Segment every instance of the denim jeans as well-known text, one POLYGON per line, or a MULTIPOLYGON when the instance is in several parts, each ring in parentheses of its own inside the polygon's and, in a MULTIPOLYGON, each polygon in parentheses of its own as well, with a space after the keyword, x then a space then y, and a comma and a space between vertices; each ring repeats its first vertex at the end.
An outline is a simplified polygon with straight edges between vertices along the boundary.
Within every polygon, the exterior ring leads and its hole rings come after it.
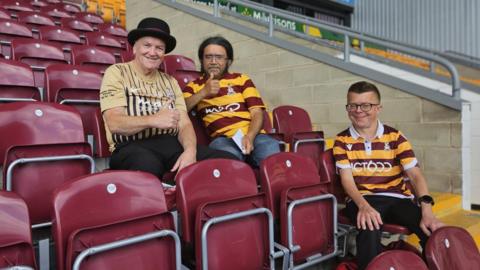
MULTIPOLYGON (((280 152, 279 142, 273 138, 265 134, 258 134, 255 138, 253 144, 254 150, 250 153, 248 161, 254 166, 258 167, 263 159, 273 154, 280 152)), ((243 154, 241 150, 235 143, 232 138, 222 137, 216 137, 208 146, 214 149, 221 150, 229 152, 234 155, 240 160, 246 161, 247 156, 243 154)))

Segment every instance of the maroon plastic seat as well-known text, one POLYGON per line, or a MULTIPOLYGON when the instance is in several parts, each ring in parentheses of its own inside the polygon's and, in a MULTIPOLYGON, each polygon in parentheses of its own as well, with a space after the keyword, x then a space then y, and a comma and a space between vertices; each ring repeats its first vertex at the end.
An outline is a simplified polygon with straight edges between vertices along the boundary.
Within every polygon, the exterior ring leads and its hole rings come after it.
POLYGON ((336 200, 334 196, 328 193, 328 186, 321 183, 317 168, 310 159, 295 153, 283 152, 270 156, 261 162, 260 172, 261 186, 267 197, 267 205, 279 222, 280 228, 280 243, 288 248, 293 255, 290 259, 290 267, 306 264, 312 265, 333 257, 338 253, 336 237, 337 231, 336 222, 336 200))
POLYGON ((0 7, 0 19, 11 19, 10 12, 2 7, 0 7))
POLYGON ((181 218, 182 238, 186 250, 194 247, 196 256, 196 269, 202 269, 202 262, 205 264, 203 269, 261 269, 273 267, 273 239, 268 237, 269 231, 273 236, 273 231, 269 230, 269 226, 273 226, 270 211, 265 208, 265 202, 263 194, 258 194, 256 180, 252 170, 246 163, 234 160, 218 159, 211 159, 198 162, 183 169, 176 175, 177 189, 177 208, 181 218), (265 219, 265 215, 270 217, 265 219))
POLYGON ((44 74, 45 68, 51 65, 56 64, 68 63, 65 58, 62 48, 57 44, 42 40, 32 39, 14 39, 12 42, 12 57, 13 59, 30 65, 34 73, 35 85, 38 87, 44 87, 44 74))
POLYGON ((429 269, 434 270, 441 270, 480 269, 480 254, 476 244, 470 233, 461 227, 447 226, 438 229, 432 233, 427 242, 425 253, 429 269))
POLYGON ((84 139, 82 122, 80 116, 76 110, 68 106, 58 104, 38 102, 14 102, 0 105, 0 153, 4 161, 3 168, 4 189, 20 194, 29 207, 30 218, 32 223, 41 226, 47 225, 50 217, 50 206, 49 199, 53 191, 59 184, 76 177, 87 174, 92 173, 95 169, 90 146, 84 139))
POLYGON ((80 38, 80 37, 75 31, 57 26, 45 26, 39 28, 39 38, 59 45, 62 48, 65 58, 68 62, 72 62, 71 51, 72 47, 78 45, 82 45, 83 43, 80 38))
POLYGON ((69 3, 65 3, 59 2, 61 3, 50 4, 51 7, 54 7, 60 10, 62 10, 66 11, 72 15, 77 14, 75 13, 81 12, 81 8, 77 5, 69 3))
POLYGON ((154 176, 145 172, 123 171, 112 171, 99 173, 76 179, 65 184, 56 191, 53 197, 54 210, 52 214, 57 263, 56 267, 60 270, 68 270, 73 268, 74 262, 84 270, 93 269, 152 269, 180 269, 180 245, 178 237, 175 233, 172 215, 167 210, 166 204, 161 182, 154 176), (89 252, 88 250, 102 245, 113 244, 120 244, 115 248, 97 252, 89 252))
POLYGON ((2 41, 0 45, 1 47, 1 52, 5 58, 11 58, 11 41, 15 38, 23 37, 24 38, 32 38, 33 35, 29 27, 22 23, 13 20, 7 19, 0 19, 0 41, 2 41))
POLYGON ((41 8, 41 12, 48 14, 49 16, 53 18, 56 24, 59 25, 61 21, 62 18, 69 18, 73 16, 67 11, 63 9, 52 6, 48 5, 50 6, 48 6, 41 8))
POLYGON ((76 46, 72 48, 72 64, 77 65, 89 66, 95 68, 100 74, 104 74, 105 70, 111 65, 116 63, 115 56, 109 51, 99 47, 93 46, 83 45, 85 46, 76 46))
POLYGON ((160 66, 160 70, 170 75, 172 75, 178 70, 185 70, 196 71, 196 68, 194 60, 182 55, 166 55, 161 65, 160 66))
POLYGON ((200 119, 196 111, 193 108, 188 114, 196 135, 197 143, 197 144, 204 145, 208 146, 211 140, 205 129, 202 119, 200 119))
POLYGON ((35 38, 38 38, 38 28, 42 26, 53 26, 55 25, 54 21, 51 17, 44 13, 31 11, 22 11, 17 14, 17 17, 18 21, 24 23, 29 26, 33 33, 35 38))
POLYGON ((39 11, 44 7, 48 6, 49 4, 48 2, 39 0, 31 0, 30 3, 30 4, 34 10, 35 11, 39 11))
MULTIPOLYGON (((366 268, 366 270, 377 270, 381 269, 390 270, 392 269, 397 270, 413 270, 411 269, 420 270, 428 270, 428 269, 423 260, 419 256, 412 252, 401 250, 389 250, 382 253, 378 255, 370 262, 366 268)), ((466 267, 462 269, 467 269, 466 267)))
POLYGON ((283 134, 286 143, 290 144, 290 151, 297 152, 312 159, 319 168, 319 155, 324 149, 324 135, 322 131, 313 131, 313 130, 310 118, 308 114, 304 109, 294 106, 279 106, 273 110, 273 124, 276 132, 283 134))
POLYGON ((25 266, 36 270, 36 265, 34 253, 32 245, 32 240, 27 206, 20 196, 12 192, 0 191, 0 219, 1 223, 0 238, 0 268, 3 269, 18 266, 25 266))
POLYGON ((30 67, 26 64, 17 61, 4 59, 0 59, 0 102, 23 101, 34 101, 36 100, 41 101, 41 91, 35 86, 33 73, 30 67))
POLYGON ((120 25, 118 24, 108 23, 98 24, 98 31, 103 32, 105 32, 115 36, 123 37, 127 37, 128 33, 128 31, 120 25))
POLYGON ((134 55, 132 51, 128 50, 126 51, 124 51, 120 53, 120 60, 123 64, 124 63, 128 62, 134 59, 134 55))
POLYGON ((87 22, 77 18, 62 18, 61 20, 61 24, 63 28, 71 29, 72 30, 76 32, 83 38, 84 38, 85 33, 92 32, 94 31, 93 27, 87 22))
POLYGON ((95 27, 100 24, 105 23, 102 17, 99 15, 89 12, 79 12, 74 15, 75 19, 76 18, 87 22, 93 26, 95 27))
POLYGON ((45 75, 46 101, 69 105, 75 107, 81 115, 86 136, 92 136, 93 142, 94 156, 105 157, 110 155, 108 151, 108 146, 105 146, 105 134, 102 118, 97 115, 99 108, 99 90, 101 85, 102 77, 95 68, 85 66, 69 65, 52 65, 46 69, 45 75))
POLYGON ((121 62, 120 53, 126 50, 125 48, 118 39, 120 38, 115 36, 114 36, 101 32, 91 32, 85 34, 86 39, 86 43, 87 45, 99 47, 109 51, 113 54, 114 54, 117 60, 115 61, 120 62, 121 62))
POLYGON ((33 11, 33 7, 31 5, 28 1, 14 0, 3 0, 0 2, 2 7, 10 12, 11 16, 16 16, 17 13, 23 11, 33 11))
POLYGON ((177 70, 169 75, 173 76, 176 79, 180 87, 180 89, 183 89, 189 82, 194 80, 201 76, 201 74, 199 71, 189 70, 177 70))

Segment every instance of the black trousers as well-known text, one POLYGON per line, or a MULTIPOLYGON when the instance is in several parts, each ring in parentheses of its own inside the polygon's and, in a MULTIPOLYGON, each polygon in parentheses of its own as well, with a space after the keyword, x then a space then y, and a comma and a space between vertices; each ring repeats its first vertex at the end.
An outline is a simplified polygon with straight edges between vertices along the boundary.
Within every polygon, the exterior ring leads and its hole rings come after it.
MULTIPOLYGON (((414 204, 412 200, 408 199, 404 199, 386 196, 379 196, 373 195, 371 196, 364 196, 364 197, 370 205, 380 213, 383 223, 388 223, 401 225, 407 227, 411 232, 416 234, 420 240, 420 243, 423 249, 424 249, 428 237, 421 229, 419 225, 422 217, 421 209, 418 205, 414 204)), ((359 270, 365 269, 369 262, 377 255, 382 252, 381 237, 381 229, 370 231, 367 227, 367 230, 358 229, 359 231, 356 239, 357 251, 357 257, 359 270)), ((354 202, 351 201, 346 204, 346 214, 351 221, 356 224, 358 208, 354 202)))
MULTIPOLYGON (((183 153, 183 149, 176 136, 168 135, 160 135, 151 138, 125 143, 117 146, 110 159, 110 168, 120 170, 138 170, 152 173, 161 179, 162 175, 167 171, 171 169, 179 157, 183 153)), ((198 161, 206 159, 217 158, 236 159, 236 157, 228 152, 212 149, 207 146, 197 145, 197 153, 196 158, 198 161)))

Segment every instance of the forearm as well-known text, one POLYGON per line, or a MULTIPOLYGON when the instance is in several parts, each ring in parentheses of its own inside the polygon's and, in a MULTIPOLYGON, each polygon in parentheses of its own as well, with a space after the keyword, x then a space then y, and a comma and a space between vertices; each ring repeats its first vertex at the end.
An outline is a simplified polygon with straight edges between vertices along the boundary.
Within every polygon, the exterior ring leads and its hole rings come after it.
POLYGON ((351 173, 351 170, 347 169, 341 169, 340 172, 341 182, 344 189, 346 193, 353 201, 357 206, 359 209, 363 206, 368 205, 368 203, 363 196, 359 191, 354 181, 353 177, 351 173))
POLYGON ((181 116, 181 120, 179 126, 178 140, 184 149, 184 151, 190 151, 196 154, 196 136, 192 125, 186 113, 184 111, 181 116))
POLYGON ((203 89, 202 90, 189 97, 185 99, 185 101, 187 108, 188 111, 192 110, 198 103, 206 97, 205 92, 203 89))
POLYGON ((251 120, 247 134, 250 138, 254 139, 257 134, 259 133, 263 126, 263 113, 262 109, 258 108, 255 108, 250 111, 251 113, 251 120))
POLYGON ((116 108, 110 109, 104 112, 104 117, 107 125, 109 129, 112 134, 117 134, 127 136, 135 134, 143 130, 151 127, 151 116, 128 116, 124 114, 125 108, 123 107, 120 108, 116 108))

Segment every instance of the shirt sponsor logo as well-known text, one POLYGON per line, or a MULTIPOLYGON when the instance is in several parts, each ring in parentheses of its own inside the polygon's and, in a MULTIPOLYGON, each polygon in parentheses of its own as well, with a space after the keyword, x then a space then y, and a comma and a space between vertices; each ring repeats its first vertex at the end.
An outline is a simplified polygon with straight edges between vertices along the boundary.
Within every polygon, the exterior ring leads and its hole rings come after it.
POLYGON ((370 160, 371 161, 357 162, 352 162, 351 165, 352 169, 356 172, 367 171, 374 173, 378 173, 389 172, 392 170, 392 165, 388 162, 374 162, 370 160))
POLYGON ((206 114, 215 113, 219 113, 224 111, 228 111, 232 112, 236 111, 240 108, 240 104, 238 103, 232 103, 225 106, 219 106, 210 108, 206 108, 205 111, 206 114))

